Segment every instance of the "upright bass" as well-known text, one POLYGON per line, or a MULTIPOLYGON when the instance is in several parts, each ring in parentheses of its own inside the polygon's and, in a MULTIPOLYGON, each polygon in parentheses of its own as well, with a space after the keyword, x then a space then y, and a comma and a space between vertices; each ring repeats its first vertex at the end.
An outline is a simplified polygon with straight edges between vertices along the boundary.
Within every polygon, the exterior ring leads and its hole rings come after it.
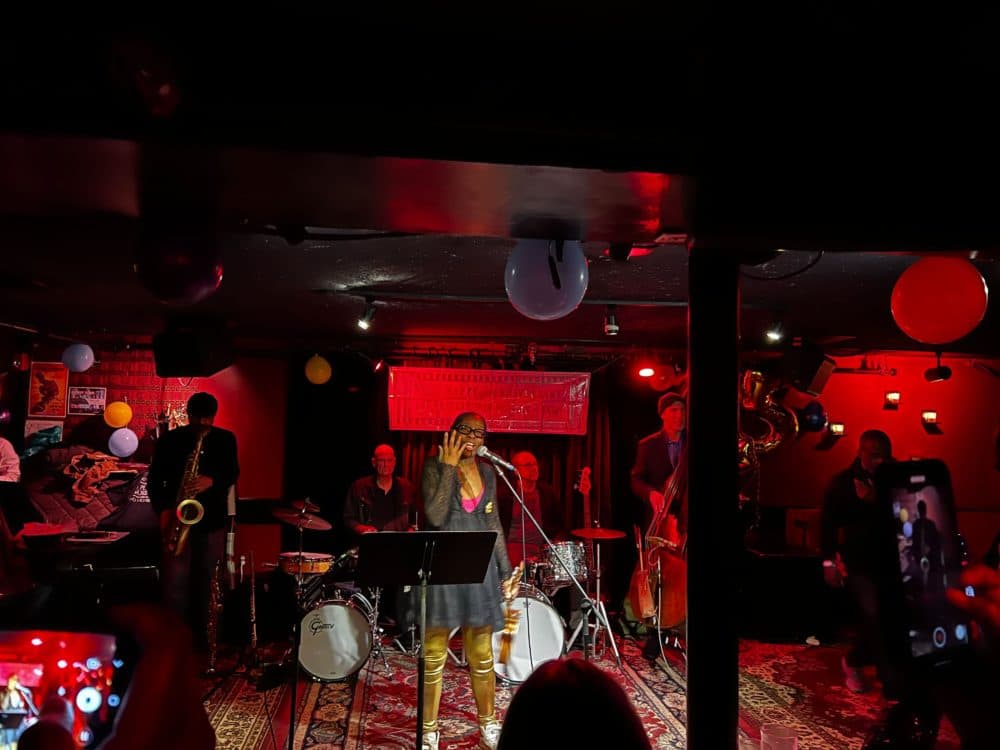
POLYGON ((639 618, 660 629, 676 627, 686 619, 686 598, 687 568, 685 558, 685 535, 679 530, 678 516, 670 512, 677 505, 681 519, 686 517, 687 490, 687 466, 686 455, 682 455, 677 468, 667 481, 662 504, 656 510, 645 534, 645 546, 637 536, 636 542, 639 549, 639 561, 633 573, 629 592, 631 609, 639 618))

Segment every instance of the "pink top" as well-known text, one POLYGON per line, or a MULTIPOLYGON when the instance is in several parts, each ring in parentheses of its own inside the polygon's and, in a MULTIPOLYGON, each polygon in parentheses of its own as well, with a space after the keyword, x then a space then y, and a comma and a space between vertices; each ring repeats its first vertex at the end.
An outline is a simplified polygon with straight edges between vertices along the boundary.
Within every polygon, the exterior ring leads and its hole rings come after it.
POLYGON ((485 491, 485 486, 483 486, 477 496, 473 498, 463 498, 461 499, 463 510, 472 513, 478 505, 485 491))

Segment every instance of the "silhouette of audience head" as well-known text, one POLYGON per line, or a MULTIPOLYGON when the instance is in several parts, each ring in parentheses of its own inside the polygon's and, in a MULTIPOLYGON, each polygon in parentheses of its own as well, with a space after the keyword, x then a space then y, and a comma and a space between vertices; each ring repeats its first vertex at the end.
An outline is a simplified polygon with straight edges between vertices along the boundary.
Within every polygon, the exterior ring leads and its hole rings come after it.
POLYGON ((64 698, 54 695, 46 699, 40 710, 38 721, 23 732, 18 742, 18 750, 76 750, 77 746, 72 734, 74 717, 73 706, 64 698))
POLYGON ((531 750, 556 747, 614 747, 623 750, 649 750, 651 745, 641 721, 624 690, 611 676, 589 662, 576 657, 546 662, 537 668, 515 693, 507 712, 497 750, 531 750), (559 721, 553 721, 554 716, 565 717, 559 721))

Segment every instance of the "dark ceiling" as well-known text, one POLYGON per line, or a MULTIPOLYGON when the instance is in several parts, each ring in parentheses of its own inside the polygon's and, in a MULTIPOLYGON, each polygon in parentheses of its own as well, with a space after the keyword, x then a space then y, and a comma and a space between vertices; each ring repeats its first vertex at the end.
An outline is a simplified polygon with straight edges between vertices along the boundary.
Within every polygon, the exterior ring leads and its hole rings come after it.
MULTIPOLYGON (((7 267, 0 285, 0 319, 71 337, 108 333, 149 334, 161 329, 169 316, 182 313, 224 323, 239 338, 285 349, 351 345, 376 352, 426 340, 535 342, 598 349, 684 348, 687 249, 679 245, 657 245, 634 249, 628 261, 610 258, 607 243, 586 242, 590 281, 583 305, 562 320, 543 322, 527 319, 514 309, 504 295, 504 267, 516 240, 435 235, 373 235, 357 240, 357 234, 325 233, 292 245, 276 234, 230 232, 219 236, 226 273, 218 293, 189 308, 161 304, 144 288, 133 270, 134 221, 106 219, 102 221, 22 221, 0 227, 7 267), (370 332, 362 333, 355 326, 369 297, 378 309, 370 332), (608 303, 616 304, 620 335, 611 339, 602 332, 608 303)), ((917 258, 906 255, 789 251, 763 265, 743 267, 744 347, 764 350, 763 331, 773 323, 781 323, 786 333, 823 342, 841 351, 886 348, 921 348, 896 329, 888 307, 894 279, 917 258)), ((978 331, 949 349, 979 353, 1000 353, 996 297, 978 331)), ((1000 288, 1000 271, 996 262, 977 263, 992 288, 1000 288)))
MULTIPOLYGON (((213 24, 175 22, 82 34, 77 28, 5 29, 0 43, 0 233, 5 265, 0 281, 0 320, 67 336, 154 332, 173 311, 152 299, 131 272, 138 216, 209 223, 218 229, 226 275, 220 292, 192 312, 223 321, 237 334, 287 348, 357 344, 363 337, 353 326, 369 295, 379 312, 367 341, 431 338, 565 342, 593 347, 681 347, 685 339, 685 241, 720 253, 795 247, 766 266, 744 269, 744 345, 754 349, 765 326, 780 320, 788 332, 855 349, 911 347, 892 322, 887 305, 893 282, 914 257, 897 253, 976 249, 987 281, 997 290, 1000 183, 985 178, 1000 161, 991 107, 998 69, 983 19, 945 15, 906 18, 869 9, 860 18, 832 8, 743 16, 674 3, 664 16, 537 12, 530 23, 498 16, 485 26, 427 16, 378 19, 328 13, 213 24), (583 306, 559 322, 539 323, 520 316, 504 299, 503 268, 516 236, 557 236, 585 239, 591 283, 583 306), (611 343, 601 332, 606 302, 617 302, 622 334, 611 343), (620 262, 605 256, 609 242, 637 244, 645 254, 620 262)), ((994 298, 983 325, 955 349, 1000 354, 1000 322, 994 298)))

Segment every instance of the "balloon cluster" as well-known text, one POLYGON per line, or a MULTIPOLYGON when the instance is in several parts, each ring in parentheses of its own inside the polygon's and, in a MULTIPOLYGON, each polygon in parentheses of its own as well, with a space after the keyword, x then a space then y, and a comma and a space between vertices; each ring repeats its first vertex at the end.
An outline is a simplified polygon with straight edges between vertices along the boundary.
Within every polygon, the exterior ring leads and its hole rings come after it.
POLYGON ((116 430, 111 435, 108 442, 109 450, 112 454, 120 458, 125 458, 134 454, 138 448, 139 440, 135 432, 126 427, 133 417, 133 412, 128 403, 121 401, 116 401, 107 405, 104 412, 104 422, 116 430))

